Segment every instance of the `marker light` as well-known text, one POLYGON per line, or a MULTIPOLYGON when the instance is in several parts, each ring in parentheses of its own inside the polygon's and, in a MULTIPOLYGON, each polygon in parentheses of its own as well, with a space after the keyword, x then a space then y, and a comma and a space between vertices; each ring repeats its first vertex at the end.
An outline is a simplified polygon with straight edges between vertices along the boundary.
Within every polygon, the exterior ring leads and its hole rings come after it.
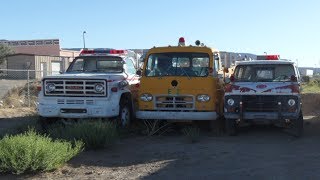
POLYGON ((185 46, 185 40, 182 36, 181 38, 180 36, 178 45, 181 46, 185 46))

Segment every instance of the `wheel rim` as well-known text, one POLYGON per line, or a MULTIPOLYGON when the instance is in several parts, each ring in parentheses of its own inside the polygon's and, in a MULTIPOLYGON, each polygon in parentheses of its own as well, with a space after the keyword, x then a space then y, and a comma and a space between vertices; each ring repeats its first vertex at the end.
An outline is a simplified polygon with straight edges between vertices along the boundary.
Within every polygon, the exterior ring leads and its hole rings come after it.
POLYGON ((121 125, 124 126, 125 126, 129 123, 130 119, 130 112, 128 108, 129 107, 124 107, 121 112, 121 125))

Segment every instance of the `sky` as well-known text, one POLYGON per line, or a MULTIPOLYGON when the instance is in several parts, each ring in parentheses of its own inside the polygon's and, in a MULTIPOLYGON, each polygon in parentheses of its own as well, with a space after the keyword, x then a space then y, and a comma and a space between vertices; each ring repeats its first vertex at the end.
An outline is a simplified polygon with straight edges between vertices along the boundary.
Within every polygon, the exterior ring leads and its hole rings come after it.
POLYGON ((83 47, 82 35, 85 30, 86 47, 113 48, 121 49, 142 48, 149 48, 157 46, 177 45, 179 37, 184 37, 187 44, 194 44, 195 40, 199 40, 208 46, 213 47, 219 50, 243 53, 264 54, 279 54, 281 58, 290 59, 297 62, 299 66, 320 67, 320 56, 318 48, 320 44, 320 0, 314 0, 194 0, 92 0, 88 1, 74 0, 1 0, 1 14, 0 39, 19 40, 59 38, 62 48, 74 48, 83 47))

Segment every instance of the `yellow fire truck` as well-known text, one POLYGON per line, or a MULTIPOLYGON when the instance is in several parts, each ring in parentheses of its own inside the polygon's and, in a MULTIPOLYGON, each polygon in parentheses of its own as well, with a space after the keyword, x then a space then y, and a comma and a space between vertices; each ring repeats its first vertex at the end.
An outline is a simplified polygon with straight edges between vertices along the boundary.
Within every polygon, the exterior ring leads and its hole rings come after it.
POLYGON ((165 120, 182 121, 207 120, 214 121, 223 116, 223 98, 224 94, 223 85, 217 74, 219 65, 219 59, 214 57, 214 50, 201 44, 197 40, 195 46, 185 46, 185 39, 180 37, 178 46, 154 47, 149 50, 145 58, 142 71, 137 71, 137 75, 141 75, 138 102, 138 108, 136 114, 136 118, 144 120, 165 120))

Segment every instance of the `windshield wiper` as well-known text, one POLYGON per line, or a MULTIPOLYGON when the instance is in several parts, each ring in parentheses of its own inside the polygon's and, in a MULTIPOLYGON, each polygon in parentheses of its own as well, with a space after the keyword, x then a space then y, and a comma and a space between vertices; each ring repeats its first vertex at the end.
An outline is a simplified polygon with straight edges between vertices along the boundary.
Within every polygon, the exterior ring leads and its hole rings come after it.
POLYGON ((84 70, 70 70, 72 71, 67 71, 71 73, 74 72, 84 72, 84 70))
POLYGON ((181 67, 182 70, 187 76, 189 80, 191 79, 187 72, 187 71, 182 68, 181 67))

